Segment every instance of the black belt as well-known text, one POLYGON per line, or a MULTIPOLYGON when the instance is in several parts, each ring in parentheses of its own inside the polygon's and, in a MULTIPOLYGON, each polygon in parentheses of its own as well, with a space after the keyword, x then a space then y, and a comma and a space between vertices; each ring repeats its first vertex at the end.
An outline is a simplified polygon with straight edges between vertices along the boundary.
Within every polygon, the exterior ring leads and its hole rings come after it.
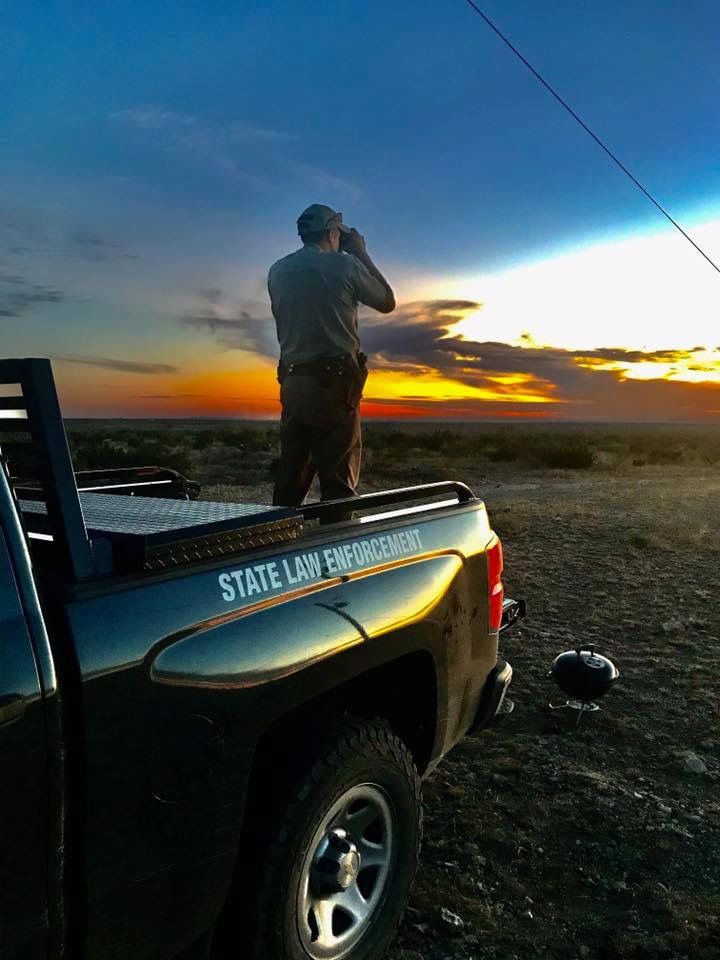
POLYGON ((364 370, 368 359, 363 352, 356 355, 345 355, 334 357, 319 357, 306 361, 291 363, 286 365, 281 362, 278 367, 278 378, 281 383, 287 376, 298 375, 314 376, 324 378, 341 377, 353 373, 359 369, 364 370))

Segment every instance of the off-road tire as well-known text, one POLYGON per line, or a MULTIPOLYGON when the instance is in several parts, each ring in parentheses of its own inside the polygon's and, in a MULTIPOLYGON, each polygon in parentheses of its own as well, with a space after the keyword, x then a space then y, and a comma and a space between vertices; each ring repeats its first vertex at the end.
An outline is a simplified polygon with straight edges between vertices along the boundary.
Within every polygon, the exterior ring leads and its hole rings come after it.
POLYGON ((371 784, 380 787, 389 802, 396 837, 394 861, 388 872, 382 895, 362 936, 341 960, 380 960, 395 935, 404 910, 417 867, 422 831, 422 810, 420 781, 410 751, 385 721, 347 721, 331 735, 295 787, 266 849, 256 904, 256 923, 250 956, 255 960, 309 960, 298 930, 297 900, 301 876, 300 866, 306 857, 314 834, 335 801, 354 785, 371 784))

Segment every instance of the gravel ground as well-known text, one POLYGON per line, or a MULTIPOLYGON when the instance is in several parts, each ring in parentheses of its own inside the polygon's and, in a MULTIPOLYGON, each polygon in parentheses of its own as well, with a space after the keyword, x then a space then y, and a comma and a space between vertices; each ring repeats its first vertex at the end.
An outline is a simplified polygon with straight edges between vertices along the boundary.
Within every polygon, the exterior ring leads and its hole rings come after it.
POLYGON ((426 784, 426 833, 421 869, 401 935, 387 960, 626 958, 720 958, 720 711, 717 680, 720 663, 720 481, 715 470, 661 469, 626 475, 550 473, 475 482, 505 547, 507 593, 528 599, 529 619, 503 643, 503 653, 516 670, 511 694, 517 708, 504 723, 457 746, 426 784), (546 676, 554 655, 579 643, 593 643, 619 665, 622 678, 602 703, 603 711, 585 718, 576 730, 572 713, 547 707, 564 699, 546 676))

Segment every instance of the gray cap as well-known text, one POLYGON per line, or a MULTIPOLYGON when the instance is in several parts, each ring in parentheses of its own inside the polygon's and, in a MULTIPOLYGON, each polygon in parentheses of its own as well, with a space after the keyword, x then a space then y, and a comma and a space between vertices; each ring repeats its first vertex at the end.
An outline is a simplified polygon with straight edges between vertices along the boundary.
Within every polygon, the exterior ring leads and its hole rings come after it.
POLYGON ((313 232, 334 229, 338 229, 341 233, 350 234, 350 228, 342 222, 342 213, 336 212, 328 206, 320 204, 313 204, 302 212, 297 221, 298 232, 301 236, 313 232))

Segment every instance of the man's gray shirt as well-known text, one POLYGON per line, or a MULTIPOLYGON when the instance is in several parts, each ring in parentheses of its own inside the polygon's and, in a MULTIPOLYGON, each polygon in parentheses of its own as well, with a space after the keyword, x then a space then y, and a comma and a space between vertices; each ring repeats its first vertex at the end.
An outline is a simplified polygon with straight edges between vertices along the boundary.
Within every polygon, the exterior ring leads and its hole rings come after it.
POLYGON ((382 311, 387 309, 388 291, 357 258, 349 254, 322 251, 317 245, 309 244, 278 261, 269 269, 268 288, 281 351, 281 359, 285 364, 305 362, 316 357, 337 356, 355 353, 359 348, 357 313, 358 302, 382 311))

